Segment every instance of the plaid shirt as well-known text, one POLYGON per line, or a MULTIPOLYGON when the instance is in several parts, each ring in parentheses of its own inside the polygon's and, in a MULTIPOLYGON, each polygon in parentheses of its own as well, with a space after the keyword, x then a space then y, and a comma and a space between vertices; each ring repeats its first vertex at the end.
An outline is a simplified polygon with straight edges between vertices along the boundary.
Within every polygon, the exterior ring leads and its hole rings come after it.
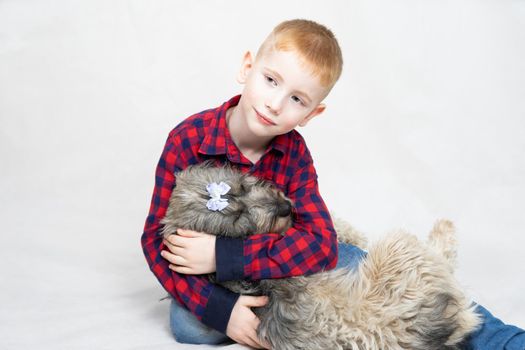
POLYGON ((170 132, 156 169, 155 183, 149 213, 145 223, 141 241, 144 253, 150 268, 163 286, 176 300, 187 308, 204 323, 224 333, 238 295, 210 282, 205 275, 183 275, 170 270, 167 261, 159 255, 164 248, 159 221, 164 217, 175 182, 175 174, 188 166, 213 158, 218 165, 228 162, 235 163, 241 171, 271 181, 295 203, 293 226, 283 236, 273 233, 255 235, 246 239, 216 238, 216 276, 219 281, 239 279, 255 280, 308 274, 335 267, 337 258, 336 236, 330 216, 318 190, 317 175, 310 154, 302 136, 295 130, 275 137, 258 162, 254 164, 244 157, 232 140, 225 120, 226 110, 238 103, 240 96, 235 96, 220 107, 204 111, 187 118, 170 132))

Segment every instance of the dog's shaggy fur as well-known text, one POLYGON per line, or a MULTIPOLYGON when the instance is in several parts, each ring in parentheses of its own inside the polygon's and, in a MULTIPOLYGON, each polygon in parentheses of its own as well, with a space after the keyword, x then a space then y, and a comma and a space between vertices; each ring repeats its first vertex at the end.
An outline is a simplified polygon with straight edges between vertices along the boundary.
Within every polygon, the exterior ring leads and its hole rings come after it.
MULTIPOLYGON (((255 310, 261 321, 258 330, 259 337, 277 350, 298 349, 417 349, 426 350, 459 349, 461 343, 479 324, 479 317, 453 277, 455 250, 454 228, 449 221, 438 221, 430 234, 428 244, 423 244, 414 236, 404 232, 393 233, 370 247, 367 255, 356 270, 338 269, 305 276, 266 280, 258 282, 238 281, 223 283, 227 288, 240 293, 269 295, 270 300, 267 306, 255 310)), ((255 233, 277 232, 284 233, 292 224, 291 201, 269 183, 226 167, 214 168, 211 163, 205 163, 189 167, 176 175, 176 186, 173 191, 166 217, 162 220, 164 235, 171 234, 182 228, 234 237, 244 237, 255 233), (206 206, 209 196, 205 189, 208 182, 226 182, 232 188, 225 196, 230 204, 221 211, 209 211, 206 206)), ((339 241, 363 247, 367 241, 347 223, 334 220, 339 241)))

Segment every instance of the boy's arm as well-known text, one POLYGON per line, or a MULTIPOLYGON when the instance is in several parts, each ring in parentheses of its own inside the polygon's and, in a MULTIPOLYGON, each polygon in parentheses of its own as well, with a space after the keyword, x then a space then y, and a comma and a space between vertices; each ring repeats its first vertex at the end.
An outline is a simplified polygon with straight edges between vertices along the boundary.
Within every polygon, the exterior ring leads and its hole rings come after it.
POLYGON ((249 279, 254 280, 302 275, 314 273, 326 269, 334 268, 337 261, 337 243, 336 234, 329 213, 323 200, 319 193, 317 176, 310 153, 304 148, 288 187, 287 196, 294 201, 294 220, 293 227, 288 230, 284 236, 272 233, 255 235, 243 240, 237 239, 216 238, 216 268, 217 280, 222 281, 241 279, 249 279))
POLYGON ((174 172, 181 170, 177 165, 182 152, 180 139, 172 132, 169 136, 157 166, 155 176, 155 184, 148 216, 146 220, 141 240, 142 247, 147 261, 151 270, 168 293, 193 313, 205 324, 224 333, 233 307, 239 296, 218 285, 211 284, 204 275, 182 275, 169 269, 169 264, 160 254, 164 247, 162 234, 160 232, 161 226, 159 222, 165 216, 172 190, 175 184, 174 172))

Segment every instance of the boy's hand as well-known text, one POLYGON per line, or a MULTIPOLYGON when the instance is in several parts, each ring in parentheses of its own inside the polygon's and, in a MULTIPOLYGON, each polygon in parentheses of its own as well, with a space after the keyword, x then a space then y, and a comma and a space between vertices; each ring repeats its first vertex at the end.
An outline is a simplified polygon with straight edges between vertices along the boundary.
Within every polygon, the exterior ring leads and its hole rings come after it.
POLYGON ((256 331, 260 321, 250 308, 251 307, 262 307, 268 303, 268 298, 265 296, 257 296, 259 297, 241 295, 234 306, 226 330, 226 335, 236 342, 245 345, 258 349, 270 349, 269 345, 263 343, 258 339, 256 331))
POLYGON ((170 263, 169 268, 179 273, 186 274, 204 274, 216 272, 215 249, 216 236, 205 233, 188 230, 177 229, 177 235, 173 234, 164 239, 164 244, 168 247, 169 251, 162 251, 161 255, 170 263))

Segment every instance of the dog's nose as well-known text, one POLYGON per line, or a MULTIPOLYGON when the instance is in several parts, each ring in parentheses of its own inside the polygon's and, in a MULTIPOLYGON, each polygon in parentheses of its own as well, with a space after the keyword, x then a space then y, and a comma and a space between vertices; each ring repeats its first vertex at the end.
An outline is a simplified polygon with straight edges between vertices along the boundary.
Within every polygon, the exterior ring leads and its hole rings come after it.
POLYGON ((286 217, 290 215, 291 213, 292 208, 291 204, 287 201, 284 202, 279 204, 278 211, 278 216, 282 217, 286 217))

